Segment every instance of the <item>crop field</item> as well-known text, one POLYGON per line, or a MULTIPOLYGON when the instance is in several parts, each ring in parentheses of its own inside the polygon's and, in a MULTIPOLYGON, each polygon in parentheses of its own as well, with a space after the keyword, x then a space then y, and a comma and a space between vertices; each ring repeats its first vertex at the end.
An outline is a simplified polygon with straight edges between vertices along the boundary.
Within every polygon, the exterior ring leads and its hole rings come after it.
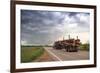
POLYGON ((21 62, 23 63, 27 62, 31 62, 40 57, 44 52, 44 51, 43 47, 37 46, 21 46, 21 62))
POLYGON ((53 61, 57 61, 62 60, 60 61, 74 60, 84 60, 89 59, 89 48, 88 50, 89 46, 87 45, 82 45, 80 46, 81 50, 80 48, 78 52, 67 52, 63 49, 64 50, 57 50, 52 48, 54 47, 48 46, 50 47, 46 46, 47 47, 39 46, 21 46, 21 63, 36 62, 46 62, 50 61, 48 62, 53 61))

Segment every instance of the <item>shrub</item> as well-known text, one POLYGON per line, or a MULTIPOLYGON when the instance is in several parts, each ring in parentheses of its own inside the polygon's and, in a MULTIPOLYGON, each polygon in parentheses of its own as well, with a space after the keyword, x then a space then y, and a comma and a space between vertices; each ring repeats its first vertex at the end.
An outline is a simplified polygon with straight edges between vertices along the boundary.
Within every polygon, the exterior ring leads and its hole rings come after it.
POLYGON ((84 50, 89 51, 89 44, 85 43, 87 44, 81 44, 80 46, 80 50, 84 50))

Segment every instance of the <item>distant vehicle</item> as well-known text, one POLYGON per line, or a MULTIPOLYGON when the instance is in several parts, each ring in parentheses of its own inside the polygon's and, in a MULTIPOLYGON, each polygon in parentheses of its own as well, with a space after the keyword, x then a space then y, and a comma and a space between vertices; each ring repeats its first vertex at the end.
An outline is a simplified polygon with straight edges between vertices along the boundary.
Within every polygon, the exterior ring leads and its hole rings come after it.
POLYGON ((70 35, 69 34, 69 39, 65 40, 64 39, 60 41, 55 41, 53 47, 55 49, 60 49, 58 50, 65 49, 66 51, 67 52, 78 52, 78 49, 80 45, 80 38, 79 40, 77 35, 77 39, 70 39, 70 35))

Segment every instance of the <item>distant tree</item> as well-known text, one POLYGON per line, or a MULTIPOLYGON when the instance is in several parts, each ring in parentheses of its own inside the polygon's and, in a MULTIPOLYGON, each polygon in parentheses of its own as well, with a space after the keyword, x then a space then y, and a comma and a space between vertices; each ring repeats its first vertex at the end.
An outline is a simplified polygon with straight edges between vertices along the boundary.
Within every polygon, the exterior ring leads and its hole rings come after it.
POLYGON ((89 51, 89 43, 84 43, 86 44, 81 44, 80 46, 80 50, 85 50, 89 51))

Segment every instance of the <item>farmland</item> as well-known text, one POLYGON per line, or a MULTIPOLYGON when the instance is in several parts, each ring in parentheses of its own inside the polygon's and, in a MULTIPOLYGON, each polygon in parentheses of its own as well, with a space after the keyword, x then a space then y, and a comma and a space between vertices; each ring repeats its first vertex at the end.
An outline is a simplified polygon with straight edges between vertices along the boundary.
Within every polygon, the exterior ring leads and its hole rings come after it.
POLYGON ((39 57, 44 53, 44 51, 43 47, 37 46, 21 46, 21 62, 29 62, 33 61, 39 57))
POLYGON ((61 61, 76 60, 84 60, 89 59, 89 50, 86 49, 85 45, 81 45, 81 49, 77 52, 66 52, 65 49, 61 50, 59 50, 53 49, 50 45, 49 47, 47 46, 42 47, 44 46, 21 46, 21 63, 34 62, 46 62, 50 61, 48 62, 53 61, 57 61, 61 60, 61 61))
POLYGON ((34 62, 39 62, 46 61, 44 62, 49 61, 56 61, 47 53, 49 52, 46 52, 44 48, 41 46, 21 46, 21 63, 34 62))

